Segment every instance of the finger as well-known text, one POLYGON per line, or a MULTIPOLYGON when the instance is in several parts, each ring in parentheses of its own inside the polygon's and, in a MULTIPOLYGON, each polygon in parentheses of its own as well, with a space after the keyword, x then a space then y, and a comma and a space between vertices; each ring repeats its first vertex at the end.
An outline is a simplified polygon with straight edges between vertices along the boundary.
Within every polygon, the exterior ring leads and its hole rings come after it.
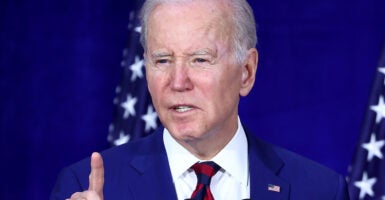
POLYGON ((70 197, 71 198, 66 200, 99 200, 101 199, 95 191, 91 191, 87 190, 88 191, 78 192, 75 193, 70 197))
POLYGON ((72 194, 69 200, 79 200, 84 199, 83 196, 83 192, 77 192, 73 194, 72 194))
POLYGON ((103 199, 103 195, 104 175, 104 168, 102 156, 99 153, 95 152, 91 154, 91 170, 89 178, 89 190, 94 191, 99 195, 101 199, 103 199))
POLYGON ((81 192, 77 192, 73 194, 72 194, 70 198, 72 199, 76 199, 80 197, 81 197, 81 192))

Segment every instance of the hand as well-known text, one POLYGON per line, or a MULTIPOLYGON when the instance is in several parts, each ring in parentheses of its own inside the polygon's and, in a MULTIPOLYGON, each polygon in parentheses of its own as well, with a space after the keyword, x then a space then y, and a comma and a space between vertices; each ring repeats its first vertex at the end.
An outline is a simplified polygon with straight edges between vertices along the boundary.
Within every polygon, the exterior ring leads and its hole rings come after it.
POLYGON ((91 156, 91 171, 89 177, 89 186, 88 190, 81 192, 77 192, 73 194, 72 194, 71 198, 66 200, 103 200, 103 195, 104 175, 104 171, 103 160, 100 154, 96 152, 93 152, 91 156))

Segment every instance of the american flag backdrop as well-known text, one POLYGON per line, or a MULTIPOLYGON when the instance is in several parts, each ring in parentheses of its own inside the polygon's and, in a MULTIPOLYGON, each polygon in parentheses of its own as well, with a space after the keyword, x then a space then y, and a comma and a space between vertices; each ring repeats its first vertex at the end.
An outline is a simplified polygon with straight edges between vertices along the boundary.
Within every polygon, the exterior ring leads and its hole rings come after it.
POLYGON ((375 77, 374 84, 371 92, 367 111, 361 134, 354 158, 349 170, 350 174, 348 178, 349 182, 349 192, 352 200, 362 199, 365 200, 385 200, 385 157, 384 159, 385 151, 385 104, 384 100, 385 96, 385 43, 384 46, 375 77))
POLYGON ((131 4, 136 7, 130 14, 128 28, 128 43, 127 48, 123 50, 123 58, 121 63, 122 71, 121 83, 116 88, 116 96, 113 102, 115 106, 114 117, 113 121, 109 127, 109 134, 107 138, 111 145, 115 146, 120 145, 132 140, 148 135, 157 128, 159 122, 148 91, 145 76, 145 72, 143 56, 143 49, 140 43, 141 28, 138 16, 143 1, 137 0, 131 4))

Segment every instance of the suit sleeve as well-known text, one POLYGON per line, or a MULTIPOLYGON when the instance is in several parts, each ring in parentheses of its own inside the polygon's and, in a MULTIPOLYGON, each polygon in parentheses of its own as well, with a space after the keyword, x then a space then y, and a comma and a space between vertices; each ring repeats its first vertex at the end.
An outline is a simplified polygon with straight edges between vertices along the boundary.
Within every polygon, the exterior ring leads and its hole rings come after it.
POLYGON ((50 198, 50 200, 63 200, 69 198, 73 193, 83 191, 85 190, 84 185, 83 187, 79 178, 76 174, 75 171, 70 168, 64 168, 60 173, 51 193, 50 198))

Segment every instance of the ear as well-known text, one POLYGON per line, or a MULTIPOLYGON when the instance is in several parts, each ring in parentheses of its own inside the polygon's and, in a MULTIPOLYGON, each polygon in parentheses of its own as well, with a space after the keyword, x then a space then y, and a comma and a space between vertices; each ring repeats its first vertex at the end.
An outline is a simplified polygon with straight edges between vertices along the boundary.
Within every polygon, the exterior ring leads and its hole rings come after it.
POLYGON ((251 90, 254 84, 255 80, 256 73, 258 61, 258 53, 257 49, 253 48, 252 48, 248 50, 248 53, 245 62, 243 63, 242 70, 242 81, 240 91, 240 95, 243 96, 247 96, 251 90))

